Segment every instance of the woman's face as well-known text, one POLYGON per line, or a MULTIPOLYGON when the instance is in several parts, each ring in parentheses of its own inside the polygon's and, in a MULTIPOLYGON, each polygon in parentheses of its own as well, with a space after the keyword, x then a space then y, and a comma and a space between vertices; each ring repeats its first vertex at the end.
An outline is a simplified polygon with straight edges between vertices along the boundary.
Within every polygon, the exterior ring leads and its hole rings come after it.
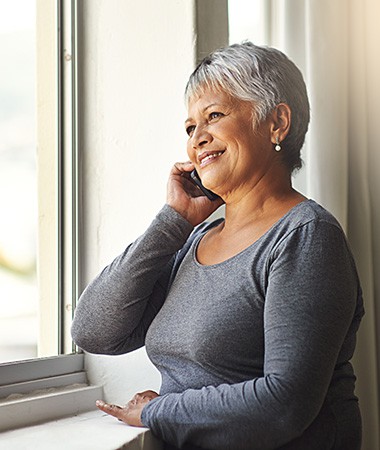
POLYGON ((241 188, 250 190, 270 168, 273 163, 273 145, 271 141, 269 120, 264 121, 259 124, 255 124, 252 103, 233 98, 223 92, 207 90, 201 96, 190 99, 188 106, 189 116, 185 123, 186 131, 189 137, 187 147, 188 156, 195 166, 205 186, 222 196, 226 196, 241 188))

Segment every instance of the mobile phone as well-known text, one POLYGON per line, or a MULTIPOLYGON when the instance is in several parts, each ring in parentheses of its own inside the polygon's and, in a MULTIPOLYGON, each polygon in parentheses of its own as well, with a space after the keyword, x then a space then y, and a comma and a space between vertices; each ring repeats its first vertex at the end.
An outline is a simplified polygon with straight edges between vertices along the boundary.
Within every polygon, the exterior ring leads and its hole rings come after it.
POLYGON ((209 200, 214 201, 220 198, 219 196, 210 190, 204 187, 198 174, 195 169, 190 173, 190 175, 193 181, 200 189, 203 193, 209 200))

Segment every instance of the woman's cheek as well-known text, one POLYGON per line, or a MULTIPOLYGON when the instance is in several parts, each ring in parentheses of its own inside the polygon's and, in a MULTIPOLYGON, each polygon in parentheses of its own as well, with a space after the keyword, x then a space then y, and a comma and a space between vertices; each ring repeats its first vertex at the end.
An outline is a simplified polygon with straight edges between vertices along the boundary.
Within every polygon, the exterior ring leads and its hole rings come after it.
POLYGON ((191 145, 189 141, 187 144, 187 153, 190 161, 194 163, 196 162, 196 154, 194 149, 191 145))

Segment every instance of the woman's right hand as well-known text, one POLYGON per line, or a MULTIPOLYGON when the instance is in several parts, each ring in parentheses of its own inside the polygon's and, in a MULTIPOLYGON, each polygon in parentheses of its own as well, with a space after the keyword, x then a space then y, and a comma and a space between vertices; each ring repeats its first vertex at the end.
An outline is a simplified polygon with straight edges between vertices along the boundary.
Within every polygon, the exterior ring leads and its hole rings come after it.
POLYGON ((174 165, 170 173, 167 190, 167 204, 173 208, 195 227, 202 222, 221 205, 223 204, 223 200, 210 201, 193 182, 190 177, 190 173, 194 168, 194 164, 190 161, 186 162, 179 162, 174 165))

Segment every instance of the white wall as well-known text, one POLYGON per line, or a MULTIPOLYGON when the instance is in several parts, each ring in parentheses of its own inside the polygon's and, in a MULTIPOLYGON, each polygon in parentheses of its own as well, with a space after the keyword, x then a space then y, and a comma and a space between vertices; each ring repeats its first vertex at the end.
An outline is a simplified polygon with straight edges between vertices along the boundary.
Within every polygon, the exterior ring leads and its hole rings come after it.
MULTIPOLYGON (((81 106, 81 147, 84 182, 83 191, 83 242, 84 254, 82 272, 83 287, 107 264, 144 230, 165 202, 166 182, 170 168, 175 161, 187 159, 185 147, 186 138, 183 125, 186 116, 183 100, 183 93, 186 81, 193 68, 195 56, 194 19, 194 0, 83 0, 80 22, 81 43, 80 48, 80 64, 83 69, 80 81, 83 102, 81 106)), ((159 375, 147 359, 143 349, 120 357, 87 356, 88 371, 91 382, 104 384, 106 400, 125 403, 138 390, 159 388, 159 375)))

